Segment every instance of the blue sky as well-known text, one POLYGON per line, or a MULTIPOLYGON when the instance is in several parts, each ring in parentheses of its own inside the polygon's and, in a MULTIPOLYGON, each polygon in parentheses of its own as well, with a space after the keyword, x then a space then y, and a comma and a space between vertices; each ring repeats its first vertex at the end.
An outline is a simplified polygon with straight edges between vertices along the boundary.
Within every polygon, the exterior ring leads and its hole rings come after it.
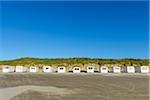
POLYGON ((132 2, 130 1, 106 1, 108 2, 100 1, 94 1, 96 2, 88 1, 63 1, 59 2, 49 1, 38 1, 12 2, 1 2, 1 9, 2 13, 0 15, 2 20, 1 29, 1 38, 0 55, 0 59, 13 59, 23 57, 33 57, 52 58, 75 57, 81 57, 104 58, 148 58, 148 9, 148 2, 136 1, 132 2))

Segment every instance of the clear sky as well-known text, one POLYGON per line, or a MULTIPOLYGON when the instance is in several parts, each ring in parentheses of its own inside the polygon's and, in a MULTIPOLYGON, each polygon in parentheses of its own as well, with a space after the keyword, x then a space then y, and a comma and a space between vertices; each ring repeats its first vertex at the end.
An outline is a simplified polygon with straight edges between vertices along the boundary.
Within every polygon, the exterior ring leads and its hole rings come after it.
POLYGON ((49 1, 40 2, 42 1, 16 2, 1 2, 1 11, 0 15, 2 20, 1 27, 1 34, 0 59, 11 59, 23 57, 33 57, 52 58, 75 57, 81 57, 104 58, 148 58, 148 27, 148 2, 136 1, 133 2, 129 1, 106 1, 108 2, 100 1, 94 1, 96 2, 88 1, 63 1, 59 2, 49 1))

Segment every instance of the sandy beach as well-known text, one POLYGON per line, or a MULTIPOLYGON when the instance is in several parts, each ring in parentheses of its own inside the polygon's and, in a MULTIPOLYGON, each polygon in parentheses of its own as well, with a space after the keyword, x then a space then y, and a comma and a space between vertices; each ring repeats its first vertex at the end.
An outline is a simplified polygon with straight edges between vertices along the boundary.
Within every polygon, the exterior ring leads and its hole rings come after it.
POLYGON ((149 75, 147 74, 73 74, 69 73, 65 74, 50 74, 38 73, 34 74, 28 73, 12 73, 8 74, 0 74, 0 98, 3 100, 149 100, 149 75))

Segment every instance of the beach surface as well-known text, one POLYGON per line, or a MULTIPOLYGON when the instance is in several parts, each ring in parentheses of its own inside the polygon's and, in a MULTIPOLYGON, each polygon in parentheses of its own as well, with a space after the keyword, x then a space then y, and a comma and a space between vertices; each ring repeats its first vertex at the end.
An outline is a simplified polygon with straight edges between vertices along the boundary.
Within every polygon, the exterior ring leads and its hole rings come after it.
POLYGON ((104 74, 96 73, 98 74, 86 74, 88 73, 76 74, 68 73, 64 74, 52 73, 54 74, 37 73, 31 74, 33 73, 11 73, 7 74, 2 73, 4 74, 0 74, 0 99, 3 100, 149 100, 149 74, 129 74, 125 73, 117 74, 112 73, 104 74))

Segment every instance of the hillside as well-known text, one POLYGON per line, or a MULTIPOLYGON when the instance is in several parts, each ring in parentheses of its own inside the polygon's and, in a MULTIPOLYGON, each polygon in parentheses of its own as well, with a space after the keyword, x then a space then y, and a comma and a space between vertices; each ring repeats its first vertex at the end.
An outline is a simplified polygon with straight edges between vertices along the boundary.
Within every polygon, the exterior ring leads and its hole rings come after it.
POLYGON ((128 65, 135 65, 139 66, 144 65, 149 65, 149 60, 147 59, 131 59, 127 58, 121 59, 109 59, 93 58, 31 58, 27 57, 25 58, 21 58, 12 60, 8 60, 0 61, 0 65, 14 65, 12 66, 21 65, 30 65, 28 66, 35 65, 67 65, 82 64, 82 65, 87 64, 96 64, 100 65, 109 64, 109 65, 116 64, 121 66, 128 65))

